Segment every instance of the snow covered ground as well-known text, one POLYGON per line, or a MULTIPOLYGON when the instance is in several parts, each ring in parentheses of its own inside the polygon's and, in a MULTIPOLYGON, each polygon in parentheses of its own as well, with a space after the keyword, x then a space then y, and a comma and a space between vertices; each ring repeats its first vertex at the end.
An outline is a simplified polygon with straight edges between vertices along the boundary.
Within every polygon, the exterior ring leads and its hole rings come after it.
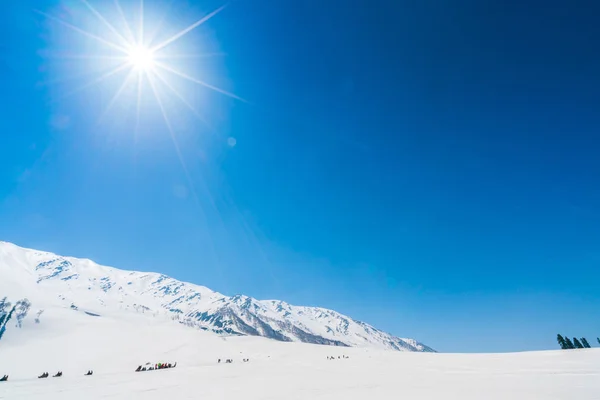
POLYGON ((32 400, 133 399, 282 399, 414 399, 509 400, 556 399, 583 400, 600 399, 600 349, 502 354, 444 354, 403 352, 279 342, 259 337, 220 337, 215 334, 134 314, 126 317, 95 318, 67 309, 58 309, 47 316, 55 319, 42 324, 33 324, 14 331, 0 342, 0 375, 10 374, 10 381, 0 384, 0 399, 32 400), (175 369, 136 373, 132 371, 141 363, 179 362, 175 369), (46 371, 52 374, 59 370, 65 372, 62 378, 36 379, 37 375, 46 371), (218 359, 233 358, 234 364, 216 363, 218 359), (92 377, 82 376, 89 369, 95 370, 92 377), (327 356, 336 356, 335 361, 327 360, 327 356), (243 363, 242 358, 249 358, 251 362, 243 363), (345 354, 349 359, 336 359, 345 354))
POLYGON ((502 354, 440 354, 405 350, 419 350, 417 342, 398 338, 329 310, 289 306, 282 302, 264 302, 239 296, 227 297, 203 287, 176 281, 162 275, 131 272, 100 266, 88 260, 79 260, 21 248, 0 242, 0 299, 6 295, 11 303, 26 298, 32 303, 28 314, 20 319, 16 312, 0 342, 0 375, 9 374, 9 382, 0 382, 0 399, 35 400, 139 399, 310 400, 395 399, 526 400, 539 399, 600 400, 600 349, 502 354), (259 317, 296 340, 288 342, 269 339, 266 331, 259 336, 219 335, 207 328, 230 321, 232 329, 246 321, 260 328, 259 317), (226 313, 216 310, 221 319, 201 319, 206 331, 180 323, 167 308, 174 300, 189 312, 212 310, 212 304, 227 304, 226 313), (340 339, 361 347, 330 346, 302 343, 297 333, 301 326, 306 337, 340 339), (178 362, 176 369, 135 373, 136 366, 147 363, 178 362), (60 378, 36 379, 43 372, 55 373, 60 370, 65 374, 60 378), (233 364, 217 363, 218 359, 234 359, 233 364), (82 376, 89 370, 95 371, 92 377, 82 376), (267 311, 280 314, 265 317, 267 311), (403 346, 394 351, 392 344, 403 346))

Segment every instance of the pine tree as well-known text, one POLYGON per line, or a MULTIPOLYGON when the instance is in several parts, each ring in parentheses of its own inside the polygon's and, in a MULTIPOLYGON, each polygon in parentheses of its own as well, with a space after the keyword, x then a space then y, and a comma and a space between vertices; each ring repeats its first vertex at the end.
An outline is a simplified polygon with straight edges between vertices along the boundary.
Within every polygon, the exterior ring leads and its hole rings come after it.
POLYGON ((582 344, 579 340, 579 339, 575 337, 573 340, 573 341, 575 348, 580 349, 584 348, 582 344))
POLYGON ((591 347, 586 338, 580 338, 581 342, 585 349, 586 348, 591 348, 591 347))
POLYGON ((563 335, 558 334, 557 337, 557 341, 561 348, 562 349, 567 349, 567 344, 562 336, 563 335))
POLYGON ((575 347, 573 343, 570 338, 566 337, 565 336, 565 341, 567 346, 565 347, 568 349, 574 349, 575 347))
POLYGON ((11 304, 12 303, 8 302, 6 297, 4 297, 4 298, 0 300, 0 327, 2 327, 3 326, 5 321, 8 316, 9 312, 10 312, 11 304))
POLYGON ((7 325, 16 309, 16 306, 13 306, 13 307, 6 317, 3 320, 3 324, 4 325, 0 326, 0 340, 1 340, 6 330, 7 325))
POLYGON ((25 318, 32 304, 26 299, 19 300, 11 309, 10 307, 11 303, 10 303, 4 298, 0 300, 0 341, 5 334, 9 322, 13 316, 13 314, 16 314, 17 323, 17 327, 21 327, 23 319, 25 318))
POLYGON ((29 300, 25 298, 17 302, 16 307, 16 311, 17 325, 20 329, 22 326, 22 322, 27 315, 31 307, 31 304, 29 300))

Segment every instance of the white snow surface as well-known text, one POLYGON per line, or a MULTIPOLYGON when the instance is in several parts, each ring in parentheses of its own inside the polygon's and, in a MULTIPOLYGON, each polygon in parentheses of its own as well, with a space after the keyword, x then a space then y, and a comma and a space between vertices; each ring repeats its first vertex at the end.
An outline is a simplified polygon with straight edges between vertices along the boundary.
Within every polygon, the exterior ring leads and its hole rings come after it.
POLYGON ((126 271, 99 265, 90 260, 59 256, 51 253, 22 248, 10 243, 0 242, 0 298, 7 296, 11 302, 25 297, 33 303, 30 316, 43 308, 42 322, 57 308, 71 308, 73 312, 88 313, 102 317, 137 313, 227 335, 236 334, 258 336, 284 341, 357 347, 369 347, 407 351, 434 351, 427 346, 413 339, 399 338, 379 330, 367 324, 324 308, 294 306, 278 300, 261 301, 242 295, 229 297, 203 286, 182 282, 161 274, 126 271))
POLYGON ((389 351, 369 348, 347 348, 298 343, 279 342, 260 337, 224 337, 140 315, 94 318, 65 309, 48 316, 48 322, 28 326, 0 342, 0 374, 9 374, 9 382, 0 383, 0 399, 36 400, 127 399, 175 399, 272 400, 287 399, 326 400, 403 399, 426 400, 536 400, 591 400, 600 398, 600 351, 595 349, 504 354, 451 354, 389 351), (177 368, 136 373, 134 369, 140 364, 177 361, 177 368), (37 375, 47 371, 52 374, 61 369, 64 375, 60 378, 36 379, 37 375), (232 364, 217 363, 218 358, 235 360, 232 364), (89 378, 82 375, 91 368, 95 374, 89 378))
MULTIPOLYGON (((78 280, 40 279, 56 272, 37 265, 55 256, 2 244, 0 248, 0 293, 14 301, 27 293, 33 307, 20 329, 11 322, 0 344, 0 375, 9 374, 9 382, 0 382, 0 399, 36 400, 125 399, 157 399, 288 400, 362 400, 366 399, 459 400, 596 400, 600 399, 600 349, 500 354, 445 354, 426 352, 401 352, 372 347, 338 347, 295 342, 277 341, 257 336, 225 336, 175 323, 170 313, 162 313, 162 299, 149 295, 157 290, 152 283, 159 275, 125 272, 98 266, 89 261, 62 258, 72 265, 60 274, 85 273, 84 285, 65 286, 65 282, 74 282, 78 280), (135 373, 135 367, 147 363, 178 362, 174 369, 135 373), (157 307, 158 315, 130 310, 140 298, 147 307, 157 307), (116 292, 134 276, 130 295, 110 295, 113 288, 116 292), (54 373, 63 370, 62 378, 36 379, 43 372, 54 373), (108 283, 99 280, 105 277, 115 284, 105 292, 95 288, 108 283), (37 324, 34 318, 40 302, 45 310, 37 324), (82 375, 90 369, 95 371, 91 378, 82 375), (229 358, 235 361, 231 364, 216 362, 229 358), (77 302, 77 309, 72 309, 69 302, 77 302)), ((221 295, 202 287, 192 286, 202 297, 197 304, 222 299, 221 295)))

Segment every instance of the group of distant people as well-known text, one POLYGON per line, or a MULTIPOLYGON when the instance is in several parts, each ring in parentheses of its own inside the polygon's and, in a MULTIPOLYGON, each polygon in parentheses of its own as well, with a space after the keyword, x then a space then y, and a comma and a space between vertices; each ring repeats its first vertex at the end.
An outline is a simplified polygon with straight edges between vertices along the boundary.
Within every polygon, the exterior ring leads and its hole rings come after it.
MULTIPOLYGON (((233 363, 233 359, 225 359, 224 362, 227 363, 233 363)), ((245 358, 241 361, 245 362, 249 362, 250 360, 249 358, 245 358)), ((218 359, 218 363, 221 363, 222 360, 220 359, 218 359)))
POLYGON ((135 371, 136 372, 141 372, 164 369, 175 368, 177 364, 177 362, 176 362, 172 364, 170 363, 158 363, 153 366, 151 365, 147 367, 145 366, 140 365, 135 371))
MULTIPOLYGON (((50 377, 48 372, 45 372, 38 376, 38 379, 42 379, 50 377)), ((51 377, 62 377, 63 374, 62 371, 59 371, 54 375, 51 377)))
MULTIPOLYGON (((340 356, 337 356, 337 360, 338 359, 348 359, 351 357, 344 355, 340 356)), ((335 356, 327 356, 327 360, 335 360, 336 358, 335 356)))
MULTIPOLYGON (((144 371, 153 370, 172 368, 176 367, 177 363, 175 362, 174 364, 168 363, 158 363, 153 366, 145 367, 139 366, 136 370, 136 372, 144 371)), ((50 375, 48 372, 44 372, 36 378, 40 379, 44 379, 50 377, 50 375)), ((64 376, 62 371, 59 371, 55 374, 51 376, 55 378, 64 376)), ((0 380, 0 382, 4 382, 8 381, 9 375, 4 375, 0 380)), ((88 370, 83 376, 93 376, 93 370, 88 370)))
MULTIPOLYGON (((172 363, 157 363, 153 365, 145 366, 140 365, 134 372, 140 372, 173 368, 175 368, 178 362, 172 363)), ((348 359, 351 357, 344 355, 340 356, 327 356, 327 360, 344 359, 348 359)), ((50 376, 48 372, 43 372, 37 379, 42 379, 47 378, 50 376)), ((4 375, 0 380, 0 382, 4 382, 8 381, 9 375, 4 375)), ((88 370, 83 376, 89 376, 93 375, 93 370, 88 370)), ((63 373, 59 371, 51 377, 62 377, 63 373)), ((225 359, 223 363, 233 363, 233 359, 225 359)), ((249 357, 242 360, 245 363, 250 361, 249 357)), ((222 363, 222 360, 218 358, 218 363, 222 363)))
MULTIPOLYGON (((51 375, 47 372, 43 373, 36 378, 40 379, 44 379, 49 377, 51 375)), ((55 374, 51 376, 55 378, 58 377, 62 377, 63 373, 62 371, 59 371, 55 374)), ((0 382, 4 382, 8 381, 9 375, 4 375, 1 379, 0 377, 0 382)), ((89 370, 84 376, 89 376, 93 375, 93 371, 89 370)))

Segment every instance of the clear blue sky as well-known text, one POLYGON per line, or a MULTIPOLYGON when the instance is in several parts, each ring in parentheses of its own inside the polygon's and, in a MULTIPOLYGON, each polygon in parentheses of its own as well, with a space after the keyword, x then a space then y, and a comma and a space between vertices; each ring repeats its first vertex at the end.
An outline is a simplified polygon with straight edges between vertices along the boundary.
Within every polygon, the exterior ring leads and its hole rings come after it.
MULTIPOLYGON (((158 271, 226 293, 283 299, 291 303, 329 307, 403 337, 413 337, 441 351, 506 351, 556 348, 555 334, 600 337, 600 136, 599 8, 589 2, 493 1, 308 0, 304 1, 239 0, 176 44, 190 52, 223 53, 211 57, 178 60, 183 70, 245 98, 246 104, 192 84, 176 83, 191 104, 203 114, 211 129, 174 98, 168 109, 189 175, 188 180, 150 91, 144 92, 140 132, 134 134, 134 101, 123 100, 98 122, 118 84, 106 81, 64 98, 64 94, 97 76, 101 63, 59 56, 97 52, 102 46, 33 12, 39 10, 93 30, 93 17, 78 1, 33 0, 5 2, 0 25, 0 239, 122 268, 158 271)), ((173 34, 222 4, 218 1, 175 1, 162 28, 173 34)), ((154 1, 145 2, 151 23, 166 11, 154 1)), ((112 2, 94 2, 110 16, 112 2)), ((126 13, 132 3, 123 0, 126 13)))

